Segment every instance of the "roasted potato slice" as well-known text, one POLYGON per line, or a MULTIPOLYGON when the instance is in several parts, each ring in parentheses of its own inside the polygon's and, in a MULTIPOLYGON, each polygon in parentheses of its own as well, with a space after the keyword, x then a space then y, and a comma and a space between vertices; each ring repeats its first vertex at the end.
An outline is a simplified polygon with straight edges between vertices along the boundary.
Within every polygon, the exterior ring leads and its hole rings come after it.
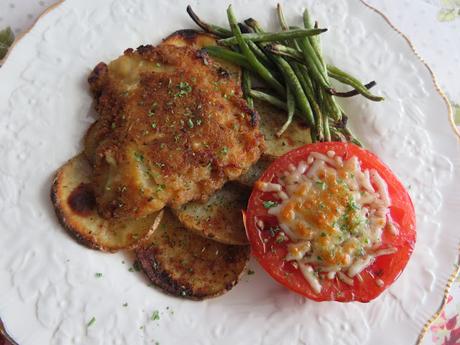
POLYGON ((244 174, 239 177, 236 181, 241 184, 248 187, 252 188, 261 175, 275 159, 273 157, 266 155, 268 156, 262 156, 257 163, 256 163, 244 174))
POLYGON ((201 237, 187 230, 183 226, 170 210, 165 209, 161 223, 146 243, 136 249, 137 260, 145 273, 152 283, 170 294, 196 300, 218 296, 231 289, 238 281, 245 268, 250 255, 249 246, 238 246, 226 245, 201 237))
POLYGON ((227 183, 224 187, 213 195, 205 203, 195 202, 191 202, 186 204, 179 208, 173 210, 176 216, 184 226, 200 235, 225 244, 240 245, 248 244, 248 241, 242 219, 241 211, 245 209, 249 196, 250 190, 243 186, 233 183, 227 183))
POLYGON ((311 143, 310 130, 301 120, 295 117, 286 131, 279 137, 276 136, 276 132, 280 129, 285 121, 287 116, 286 112, 261 101, 255 101, 255 108, 261 116, 260 117, 260 129, 265 138, 265 143, 266 147, 265 151, 265 155, 273 157, 278 157, 298 147, 311 143))
POLYGON ((80 154, 69 161, 57 171, 51 190, 51 197, 58 219, 68 232, 80 242, 88 247, 109 252, 113 252, 123 249, 135 249, 140 242, 147 239, 161 220, 161 213, 155 213, 143 218, 119 220, 115 219, 109 220, 101 218, 97 213, 95 197, 90 183, 91 167, 84 155, 80 154))

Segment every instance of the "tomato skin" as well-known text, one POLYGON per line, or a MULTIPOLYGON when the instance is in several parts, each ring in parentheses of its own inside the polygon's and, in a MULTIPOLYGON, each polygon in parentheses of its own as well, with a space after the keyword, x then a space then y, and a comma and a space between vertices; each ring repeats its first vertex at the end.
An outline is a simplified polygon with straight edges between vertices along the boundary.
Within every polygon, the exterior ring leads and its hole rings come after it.
POLYGON ((248 207, 244 217, 247 235, 250 241, 253 254, 264 269, 277 281, 289 289, 315 301, 368 302, 377 297, 397 279, 405 267, 414 249, 416 238, 416 224, 414 207, 410 198, 403 185, 386 165, 380 161, 376 155, 353 144, 347 143, 330 142, 311 144, 292 150, 272 163, 262 175, 258 181, 270 182, 276 179, 276 174, 285 171, 290 163, 296 165, 301 161, 306 160, 310 152, 319 152, 325 154, 331 150, 345 160, 355 155, 360 159, 362 169, 375 169, 386 182, 391 200, 390 215, 399 228, 399 234, 395 236, 384 230, 382 242, 398 249, 394 254, 377 257, 374 263, 361 273, 362 283, 355 277, 353 286, 349 286, 336 278, 334 280, 322 279, 322 293, 314 292, 299 270, 283 259, 287 252, 286 243, 277 243, 267 230, 259 230, 256 225, 257 220, 261 219, 264 223, 264 229, 278 225, 276 217, 269 216, 263 205, 263 201, 271 199, 272 193, 265 193, 254 187, 248 203, 248 207), (382 286, 377 285, 376 278, 383 282, 382 286))

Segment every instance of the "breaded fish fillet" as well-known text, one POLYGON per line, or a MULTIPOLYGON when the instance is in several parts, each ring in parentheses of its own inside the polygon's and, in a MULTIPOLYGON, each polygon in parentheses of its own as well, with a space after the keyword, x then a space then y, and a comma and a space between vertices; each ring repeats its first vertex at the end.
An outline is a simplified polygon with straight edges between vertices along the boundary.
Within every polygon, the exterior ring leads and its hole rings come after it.
POLYGON ((258 160, 263 150, 264 140, 258 128, 257 115, 249 109, 243 99, 238 79, 207 56, 196 49, 163 44, 159 46, 142 46, 135 50, 129 49, 119 58, 107 65, 103 63, 98 64, 89 77, 89 83, 96 102, 99 119, 89 130, 85 142, 85 152, 94 169, 93 183, 99 212, 103 217, 140 217, 162 209, 166 205, 177 207, 191 200, 205 200, 227 181, 236 179, 258 160))

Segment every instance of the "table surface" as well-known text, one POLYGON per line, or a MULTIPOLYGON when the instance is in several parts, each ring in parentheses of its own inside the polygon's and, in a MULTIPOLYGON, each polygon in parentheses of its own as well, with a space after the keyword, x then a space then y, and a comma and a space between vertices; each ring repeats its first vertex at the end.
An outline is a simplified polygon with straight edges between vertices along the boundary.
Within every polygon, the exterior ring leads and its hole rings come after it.
MULTIPOLYGON (((460 123, 460 84, 456 78, 460 62, 460 0, 367 0, 367 3, 383 12, 395 26, 409 38, 422 58, 427 62, 434 72, 440 85, 450 100, 455 112, 458 123, 460 123)), ((440 345, 460 345, 460 321, 458 317, 460 310, 460 281, 458 278, 452 288, 446 309, 432 325, 424 340, 423 345, 435 344, 440 345)), ((29 28, 40 14, 56 1, 52 0, 0 0, 0 29, 11 26, 17 36, 29 28)), ((0 345, 5 345, 4 340, 0 339, 0 345)))

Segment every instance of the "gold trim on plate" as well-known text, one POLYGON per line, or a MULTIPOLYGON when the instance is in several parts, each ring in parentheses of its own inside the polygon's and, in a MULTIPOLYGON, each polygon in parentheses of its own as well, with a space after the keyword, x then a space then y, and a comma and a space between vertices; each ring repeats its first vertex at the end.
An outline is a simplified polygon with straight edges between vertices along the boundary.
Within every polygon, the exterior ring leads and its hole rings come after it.
MULTIPOLYGON (((382 17, 393 30, 403 37, 415 55, 427 69, 430 74, 436 90, 444 101, 448 109, 448 119, 458 139, 460 139, 460 131, 455 123, 453 111, 452 107, 447 97, 444 92, 440 87, 436 77, 433 71, 419 54, 415 48, 415 47, 408 37, 403 33, 390 21, 388 17, 379 10, 370 5, 364 0, 360 0, 364 5, 378 14, 382 17)), ((422 342, 430 327, 433 323, 440 315, 444 309, 447 303, 450 290, 452 285, 460 271, 460 255, 454 265, 454 271, 450 276, 447 282, 444 290, 444 294, 441 305, 438 309, 424 325, 417 339, 416 345, 420 345, 422 342)), ((459 247, 459 256, 460 254, 460 245, 459 247)))
MULTIPOLYGON (((396 27, 384 13, 370 5, 364 0, 358 0, 365 6, 381 16, 393 30, 403 37, 415 55, 427 69, 430 74, 436 90, 444 101, 448 109, 448 119, 456 136, 460 141, 460 129, 456 126, 452 107, 447 97, 440 87, 433 71, 428 65, 423 58, 419 55, 410 39, 396 27)), ((439 316, 444 309, 447 303, 449 293, 453 283, 460 272, 460 256, 455 266, 455 270, 450 276, 447 282, 444 290, 444 294, 441 305, 437 311, 424 325, 421 332, 418 337, 416 345, 420 345, 422 342, 431 325, 439 316)), ((8 51, 7 55, 0 61, 0 65, 4 64, 6 60, 18 42, 27 34, 32 30, 39 20, 63 3, 66 0, 59 0, 41 13, 30 28, 18 37, 8 51)), ((17 345, 17 343, 8 336, 3 324, 0 319, 0 331, 12 344, 17 345)), ((460 246, 459 248, 459 255, 460 253, 460 246)))

